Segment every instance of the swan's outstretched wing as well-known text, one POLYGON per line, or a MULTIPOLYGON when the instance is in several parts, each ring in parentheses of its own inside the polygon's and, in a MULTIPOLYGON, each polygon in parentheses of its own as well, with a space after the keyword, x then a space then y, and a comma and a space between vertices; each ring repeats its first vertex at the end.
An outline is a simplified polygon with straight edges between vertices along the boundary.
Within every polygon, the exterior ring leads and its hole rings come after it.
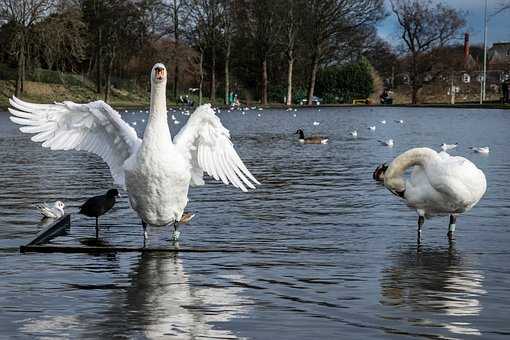
POLYGON ((197 108, 190 117, 187 123, 175 137, 174 142, 177 148, 190 160, 192 167, 192 185, 203 185, 203 171, 205 171, 211 176, 217 180, 221 180, 226 184, 231 183, 243 191, 247 191, 247 187, 254 189, 255 187, 253 183, 260 184, 254 177, 246 167, 236 152, 231 141, 229 132, 221 123, 219 118, 208 103, 197 108))
POLYGON ((72 149, 88 151, 99 156, 108 164, 115 184, 125 187, 123 164, 125 160, 135 153, 141 142, 133 128, 123 121, 119 113, 102 101, 98 101, 85 104, 76 104, 72 102, 67 102, 51 104, 38 104, 28 103, 14 97, 9 100, 13 108, 9 108, 11 121, 24 126, 20 127, 21 132, 36 134, 30 139, 35 142, 42 142, 42 146, 55 150, 68 150, 72 149))

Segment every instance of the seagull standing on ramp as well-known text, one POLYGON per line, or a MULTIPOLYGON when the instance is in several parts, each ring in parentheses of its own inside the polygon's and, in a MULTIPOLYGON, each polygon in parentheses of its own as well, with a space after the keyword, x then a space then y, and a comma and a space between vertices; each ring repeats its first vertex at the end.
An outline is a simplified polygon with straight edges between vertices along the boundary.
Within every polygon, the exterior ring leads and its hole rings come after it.
POLYGON ((203 175, 204 171, 215 179, 239 188, 243 191, 255 188, 254 184, 260 184, 246 167, 236 152, 231 141, 229 132, 222 124, 209 104, 199 106, 172 141, 168 123, 166 101, 167 70, 163 64, 158 63, 151 69, 151 87, 150 111, 147 125, 142 139, 138 138, 135 130, 121 118, 120 114, 102 101, 98 101, 85 104, 77 104, 69 101, 53 104, 35 104, 24 102, 14 96, 10 101, 11 121, 24 126, 19 129, 25 133, 33 133, 32 142, 42 142, 42 146, 54 150, 84 150, 100 156, 108 165, 115 184, 125 188, 128 193, 130 204, 142 220, 144 243, 147 237, 146 230, 147 225, 159 226, 174 225, 173 239, 177 240, 179 236, 178 225, 188 201, 188 190, 190 185, 204 185, 203 175))

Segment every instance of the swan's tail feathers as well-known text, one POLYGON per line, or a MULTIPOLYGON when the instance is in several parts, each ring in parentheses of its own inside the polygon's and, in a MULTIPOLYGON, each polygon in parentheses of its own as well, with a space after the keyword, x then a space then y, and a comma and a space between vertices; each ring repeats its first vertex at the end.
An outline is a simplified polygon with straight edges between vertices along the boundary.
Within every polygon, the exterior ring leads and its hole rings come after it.
POLYGON ((388 165, 387 163, 383 163, 377 167, 373 173, 373 178, 375 181, 382 182, 384 181, 384 175, 387 169, 388 169, 388 165))

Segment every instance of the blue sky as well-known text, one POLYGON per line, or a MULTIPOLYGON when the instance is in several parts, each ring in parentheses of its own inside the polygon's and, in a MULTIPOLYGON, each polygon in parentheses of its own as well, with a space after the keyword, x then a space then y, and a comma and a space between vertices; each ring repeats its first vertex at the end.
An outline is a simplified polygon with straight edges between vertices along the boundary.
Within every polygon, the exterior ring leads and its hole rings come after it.
MULTIPOLYGON (((466 12, 466 26, 463 30, 470 33, 470 40, 472 45, 483 43, 483 16, 485 0, 434 0, 437 2, 441 2, 459 10, 466 12)), ((489 48, 494 42, 510 41, 510 11, 506 11, 496 16, 490 18, 488 26, 488 44, 489 48)), ((381 37, 389 41, 394 45, 399 43, 399 37, 396 32, 397 26, 396 20, 390 9, 389 1, 387 0, 387 5, 389 16, 382 22, 378 26, 378 32, 381 37)), ((488 0, 489 13, 494 13, 497 8, 499 3, 504 0, 488 0)), ((462 43, 462 34, 458 43, 462 43)))

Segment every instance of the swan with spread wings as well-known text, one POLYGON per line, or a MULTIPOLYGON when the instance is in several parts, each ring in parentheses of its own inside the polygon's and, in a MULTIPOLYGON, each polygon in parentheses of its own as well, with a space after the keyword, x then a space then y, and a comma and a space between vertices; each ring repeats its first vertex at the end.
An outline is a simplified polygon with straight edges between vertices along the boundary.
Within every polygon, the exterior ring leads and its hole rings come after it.
POLYGON ((166 93, 167 71, 163 64, 157 63, 151 70, 151 92, 149 120, 142 139, 138 138, 136 131, 123 120, 118 112, 102 101, 80 104, 69 102, 50 104, 38 104, 28 103, 14 97, 10 101, 11 121, 24 126, 19 129, 25 133, 36 134, 30 139, 35 142, 42 142, 42 146, 54 150, 83 150, 100 156, 108 165, 115 184, 127 190, 131 207, 136 211, 142 221, 144 242, 147 238, 147 225, 160 226, 174 224, 173 240, 177 240, 179 236, 178 225, 188 201, 188 190, 190 185, 204 185, 203 175, 204 171, 215 179, 234 186, 244 191, 255 188, 254 184, 260 184, 246 167, 236 152, 231 141, 229 132, 222 124, 209 104, 198 107, 178 134, 172 139, 167 120, 166 93))

